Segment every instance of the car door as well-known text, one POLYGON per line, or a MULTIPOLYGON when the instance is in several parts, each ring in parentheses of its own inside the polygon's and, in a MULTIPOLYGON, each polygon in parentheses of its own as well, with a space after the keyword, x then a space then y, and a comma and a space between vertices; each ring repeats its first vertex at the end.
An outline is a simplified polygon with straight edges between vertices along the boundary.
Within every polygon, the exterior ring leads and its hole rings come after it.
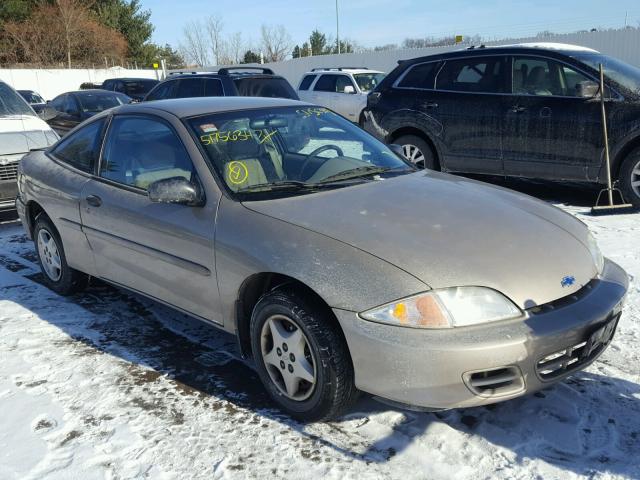
POLYGON ((334 103, 334 110, 346 118, 353 122, 357 122, 359 114, 364 105, 360 105, 361 99, 357 92, 358 91, 350 76, 342 74, 338 74, 336 81, 336 91, 334 103))
POLYGON ((558 60, 534 55, 516 55, 511 58, 511 95, 504 98, 505 123, 503 137, 503 152, 506 175, 540 178, 575 180, 592 180, 600 166, 603 143, 600 105, 596 98, 583 98, 578 95, 578 83, 591 82, 595 79, 558 60))
POLYGON ((97 177, 88 182, 83 189, 81 205, 82 225, 94 253, 96 269, 101 278, 140 292, 207 320, 220 321, 218 294, 215 272, 214 239, 216 208, 220 194, 212 185, 213 180, 198 151, 183 127, 174 125, 161 117, 146 115, 116 115, 112 119, 105 139, 97 177), (173 177, 182 177, 204 188, 207 197, 205 206, 191 206, 151 202, 146 190, 152 182, 173 177))
POLYGON ((441 165, 445 170, 463 172, 489 174, 502 174, 503 170, 501 143, 503 114, 501 110, 502 96, 506 90, 506 58, 502 56, 472 56, 446 60, 435 76, 435 91, 422 90, 414 101, 414 108, 432 118, 440 127, 439 141, 441 146, 441 165))
POLYGON ((48 121, 53 130, 61 136, 65 135, 72 129, 80 123, 81 119, 79 106, 73 95, 69 94, 63 94, 52 101, 51 105, 55 110, 55 116, 48 121))
POLYGON ((313 88, 310 101, 315 104, 334 110, 336 109, 336 91, 337 75, 329 73, 320 75, 313 88))

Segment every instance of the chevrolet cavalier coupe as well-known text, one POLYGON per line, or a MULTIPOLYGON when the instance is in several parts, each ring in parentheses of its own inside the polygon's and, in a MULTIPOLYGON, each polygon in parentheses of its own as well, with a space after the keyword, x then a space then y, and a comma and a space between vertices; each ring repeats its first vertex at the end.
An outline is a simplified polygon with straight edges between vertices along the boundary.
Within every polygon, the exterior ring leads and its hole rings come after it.
POLYGON ((147 296, 236 335, 242 355, 252 359, 268 393, 283 410, 302 420, 324 420, 337 417, 363 391, 394 402, 435 409, 477 406, 514 398, 545 387, 592 363, 612 341, 628 284, 626 272, 603 256, 586 226, 570 215, 533 198, 491 185, 428 170, 417 170, 397 152, 330 110, 293 100, 225 97, 180 99, 125 105, 95 115, 50 148, 32 152, 20 162, 17 207, 26 232, 34 241, 46 284, 61 295, 80 291, 92 276, 147 296))

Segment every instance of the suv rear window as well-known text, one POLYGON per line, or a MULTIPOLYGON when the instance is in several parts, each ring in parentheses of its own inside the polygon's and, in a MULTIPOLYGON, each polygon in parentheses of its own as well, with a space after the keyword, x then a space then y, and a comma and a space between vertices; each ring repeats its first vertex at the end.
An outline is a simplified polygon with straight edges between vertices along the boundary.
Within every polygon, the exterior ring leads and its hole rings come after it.
POLYGON ((299 90, 308 90, 311 85, 316 77, 316 75, 306 75, 303 79, 299 87, 299 90))
POLYGON ((474 57, 457 60, 448 60, 437 76, 436 83, 436 89, 441 90, 471 92, 496 93, 505 91, 504 73, 504 59, 501 57, 487 57, 473 58, 474 57))
POLYGON ((234 83, 238 91, 238 96, 263 97, 271 97, 284 98, 298 100, 299 98, 289 83, 283 78, 245 77, 247 78, 238 78, 234 79, 234 83))
POLYGON ((183 78, 179 80, 177 89, 172 98, 184 98, 210 96, 224 96, 221 81, 214 78, 183 78))
POLYGON ((398 87, 411 88, 430 89, 434 89, 435 75, 442 62, 429 62, 415 65, 411 67, 398 84, 398 87))

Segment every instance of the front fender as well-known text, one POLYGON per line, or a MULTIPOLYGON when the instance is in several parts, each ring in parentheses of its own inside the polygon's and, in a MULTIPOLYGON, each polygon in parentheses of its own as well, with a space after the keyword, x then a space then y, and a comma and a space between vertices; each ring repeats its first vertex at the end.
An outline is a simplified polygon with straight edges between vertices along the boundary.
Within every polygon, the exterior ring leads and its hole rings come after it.
POLYGON ((289 276, 305 284, 321 297, 330 307, 357 312, 366 310, 411 294, 430 289, 427 285, 408 273, 377 257, 332 238, 246 208, 240 203, 223 198, 217 215, 215 247, 218 282, 224 318, 224 328, 231 332, 235 331, 236 313, 236 300, 246 279, 258 273, 270 272, 289 276))

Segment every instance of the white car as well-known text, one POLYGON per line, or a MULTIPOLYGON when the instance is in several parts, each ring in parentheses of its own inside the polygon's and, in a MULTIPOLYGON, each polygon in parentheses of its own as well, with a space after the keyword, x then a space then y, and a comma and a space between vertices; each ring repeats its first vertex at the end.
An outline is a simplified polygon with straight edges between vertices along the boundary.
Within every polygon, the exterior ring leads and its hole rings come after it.
POLYGON ((301 80, 297 92, 301 100, 329 108, 355 123, 362 125, 363 119, 362 113, 366 105, 368 93, 380 83, 384 77, 385 73, 365 68, 316 68, 305 74, 301 80))
POLYGON ((17 176, 18 164, 22 157, 31 150, 46 147, 56 142, 60 137, 42 120, 38 117, 34 111, 20 95, 7 84, 0 80, 0 211, 14 208, 17 191, 17 176))

